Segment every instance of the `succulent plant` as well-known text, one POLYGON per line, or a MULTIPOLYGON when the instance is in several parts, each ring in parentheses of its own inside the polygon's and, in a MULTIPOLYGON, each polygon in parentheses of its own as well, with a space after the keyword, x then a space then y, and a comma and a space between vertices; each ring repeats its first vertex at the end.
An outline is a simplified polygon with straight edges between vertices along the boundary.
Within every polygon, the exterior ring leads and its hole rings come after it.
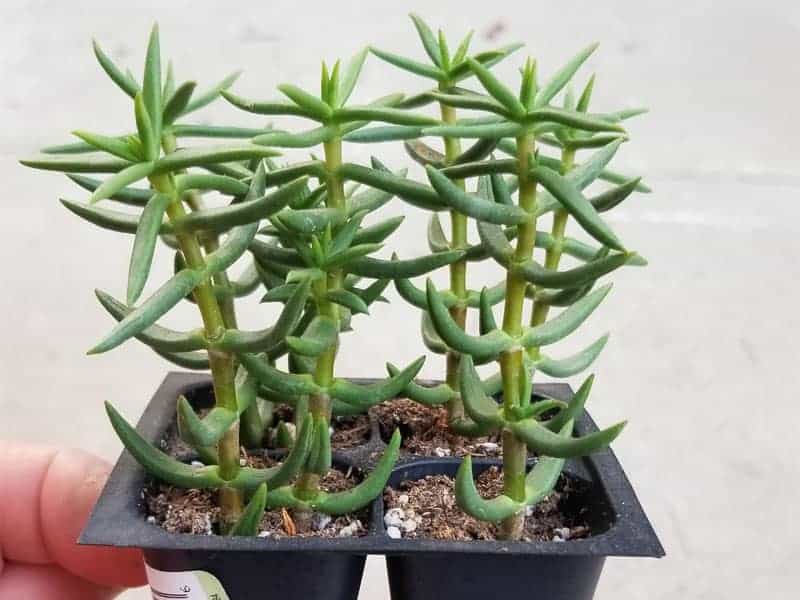
MULTIPOLYGON (((568 89, 561 107, 551 105, 597 46, 593 44, 578 54, 541 87, 536 80, 536 63, 529 59, 521 70, 519 93, 515 93, 490 72, 491 61, 466 56, 469 35, 451 60, 443 33, 436 38, 420 18, 412 17, 434 67, 373 49, 378 56, 401 68, 438 81, 440 86, 406 103, 418 106, 435 99, 442 107, 443 125, 421 128, 417 136, 444 138, 444 155, 407 133, 405 145, 414 158, 425 166, 430 185, 424 208, 435 211, 449 210, 453 216, 452 240, 447 240, 434 211, 427 234, 433 251, 456 247, 466 251, 464 260, 451 266, 451 289, 439 292, 429 279, 425 291, 406 280, 395 281, 401 296, 424 311, 422 331, 427 346, 449 352, 447 382, 432 388, 410 383, 405 394, 426 405, 448 403, 451 428, 469 436, 493 431, 503 434, 504 494, 491 500, 482 499, 474 485, 470 457, 466 458, 457 475, 457 496, 462 509, 479 519, 502 522, 501 535, 512 540, 521 537, 525 508, 551 492, 567 459, 606 447, 622 430, 624 423, 578 438, 572 437, 574 420, 580 416, 594 378, 588 377, 569 404, 547 398, 531 400, 533 372, 566 378, 588 368, 606 344, 606 335, 572 357, 556 360, 541 352, 541 347, 557 342, 576 330, 610 292, 610 284, 594 289, 597 279, 622 266, 647 264, 638 254, 628 251, 599 214, 618 205, 635 191, 649 191, 638 178, 627 178, 605 168, 626 138, 620 122, 643 112, 637 108, 604 115, 587 112, 595 80, 592 76, 577 101, 568 89), (490 257, 506 271, 506 281, 474 293, 466 290, 463 280, 464 263, 490 257), (462 65, 479 79, 483 93, 455 86, 452 69, 462 65), (464 312, 470 305, 479 308, 480 331, 478 336, 465 332, 464 312), (565 236, 570 215, 599 246, 565 236), (494 361, 500 363, 500 373, 481 382, 474 366, 494 361), (616 185, 589 199, 581 191, 597 180, 611 181, 616 185), (476 220, 480 244, 468 245, 465 225, 467 217, 476 220), (539 217, 552 214, 552 231, 536 231, 539 217), (561 157, 549 157, 538 151, 537 142, 559 149, 561 157), (598 149, 583 164, 575 164, 575 154, 583 149, 598 149), (582 264, 559 271, 562 255, 572 256, 582 264), (455 109, 480 110, 482 116, 456 119, 455 109), (503 324, 498 327, 492 307, 504 300, 503 324), (538 453, 539 461, 526 475, 527 450, 538 453), (530 326, 522 325, 526 297, 532 299, 530 326), (459 156, 457 140, 476 139, 472 147, 459 156), (476 193, 467 193, 464 179, 477 177, 476 193), (551 307, 566 307, 558 316, 548 320, 551 307), (544 250, 543 265, 534 258, 534 249, 544 250), (511 157, 498 159, 491 155, 495 149, 511 157), (494 399, 502 392, 502 405, 494 399)), ((402 137, 399 129, 377 128, 357 134, 368 140, 402 137)), ((409 198, 402 190, 386 187, 412 203, 424 193, 419 189, 409 198)))
POLYGON ((540 349, 566 337, 580 326, 609 293, 610 284, 595 289, 596 280, 622 266, 646 264, 639 255, 626 249, 600 215, 646 186, 606 168, 626 138, 621 122, 641 111, 596 114, 587 112, 595 79, 591 78, 577 101, 568 89, 559 108, 552 104, 595 48, 586 48, 540 87, 533 60, 523 65, 518 95, 497 79, 489 69, 521 46, 514 45, 469 56, 470 33, 451 56, 444 34, 436 37, 420 17, 411 16, 430 61, 429 65, 374 48, 360 52, 345 64, 323 65, 318 96, 289 83, 277 87, 286 99, 255 101, 230 93, 235 74, 203 94, 196 94, 194 81, 176 85, 171 65, 162 79, 158 29, 151 32, 142 82, 117 67, 95 43, 96 58, 114 83, 133 100, 136 131, 111 137, 77 130, 78 143, 45 148, 42 156, 22 162, 31 167, 62 172, 91 194, 88 203, 61 200, 70 211, 99 227, 134 236, 125 302, 98 290, 98 300, 119 323, 90 353, 106 352, 135 337, 172 363, 212 373, 215 406, 202 418, 185 397, 178 400, 177 419, 181 436, 197 453, 205 466, 184 464, 145 441, 109 403, 106 408, 114 429, 130 453, 156 478, 179 487, 218 489, 222 531, 234 535, 254 535, 266 508, 290 507, 301 520, 315 511, 336 515, 359 510, 381 493, 399 453, 400 437, 396 431, 372 472, 348 492, 327 493, 319 483, 331 467, 331 415, 352 415, 402 395, 428 405, 447 404, 450 428, 463 435, 502 433, 504 494, 484 500, 475 489, 469 456, 460 467, 455 486, 461 507, 476 518, 501 522, 504 538, 519 538, 525 509, 551 491, 567 459, 603 448, 616 438, 625 423, 580 438, 572 436, 593 380, 587 379, 569 403, 531 395, 534 371, 565 378, 585 370, 604 347, 606 336, 568 359, 552 359, 540 349), (424 357, 399 370, 389 363, 387 379, 365 386, 338 376, 335 367, 341 334, 351 329, 356 315, 366 314, 392 280, 401 296, 422 311, 422 337, 430 350, 448 354, 445 382, 431 388, 414 382, 424 357), (403 216, 362 224, 395 196, 432 214, 428 229, 429 255, 409 259, 373 257, 399 226, 403 216), (364 105, 348 105, 369 50, 384 61, 433 81, 436 87, 412 96, 391 94, 364 105), (222 95, 233 106, 258 115, 301 117, 317 125, 296 133, 268 126, 251 128, 189 124, 182 119, 222 95), (369 167, 344 160, 343 142, 370 143, 402 139, 409 155, 426 169, 428 184, 408 179, 406 169, 393 172, 374 157, 369 167), (257 447, 262 443, 273 403, 292 405, 295 429, 280 423, 277 438, 290 449, 279 466, 259 470, 240 463, 240 446, 257 447), (272 327, 246 332, 237 323, 236 299, 266 287, 265 301, 283 305, 272 327), (174 250, 174 276, 142 302, 158 239, 174 250), (505 280, 477 291, 467 287, 467 263, 492 258, 505 272, 505 280), (184 299, 197 305, 203 325, 191 331, 174 331, 157 322, 184 299), (285 149, 312 149, 322 145, 322 157, 279 165, 275 158, 285 149), (447 266, 451 288, 440 292, 429 279, 424 290, 410 281, 447 266), (241 139, 221 146, 182 147, 178 142, 191 138, 241 139), (566 236, 569 216, 599 245, 566 236), (475 365, 499 361, 500 373, 481 381, 475 365), (479 336, 467 332, 467 309, 479 310, 479 336), (213 191, 230 200, 225 206, 208 206, 202 195, 213 191), (588 199, 583 190, 599 179, 613 185, 588 199), (476 76, 486 93, 463 88, 461 81, 476 76), (449 240, 436 213, 447 211, 452 219, 449 240), (553 213, 551 231, 537 231, 538 218, 553 213), (469 220, 475 222, 481 242, 469 244, 469 220), (443 153, 421 141, 427 137, 442 138, 443 153), (101 202, 133 206, 135 214, 105 207, 101 202), (579 266, 558 270, 564 255, 579 261, 579 266), (228 273, 239 260, 248 264, 239 278, 228 273), (530 325, 522 324, 526 299, 532 300, 530 325), (438 103, 439 118, 415 111, 438 103), (534 468, 525 469, 529 448, 539 456, 534 468), (557 148, 560 157, 546 156, 536 144, 557 148), (503 303, 503 320, 499 327, 492 307, 503 303), (587 160, 576 163, 576 153, 594 148, 587 160), (481 116, 462 117, 456 110, 481 111, 481 116), (535 249, 544 250, 543 264, 534 259, 535 249), (275 363, 287 354, 288 371, 275 363), (549 320, 551 307, 565 308, 549 320), (476 140, 462 151, 462 139, 476 140))

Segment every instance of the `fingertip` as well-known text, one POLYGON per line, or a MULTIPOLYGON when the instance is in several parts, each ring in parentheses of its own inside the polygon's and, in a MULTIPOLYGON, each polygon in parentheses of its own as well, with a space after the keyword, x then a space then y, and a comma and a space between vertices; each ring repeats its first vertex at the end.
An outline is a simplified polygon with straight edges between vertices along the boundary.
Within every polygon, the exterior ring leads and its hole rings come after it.
POLYGON ((145 576, 141 554, 138 550, 107 547, 79 546, 77 540, 90 515, 110 472, 108 463, 90 454, 77 450, 62 450, 54 457, 42 487, 41 496, 41 520, 45 542, 52 560, 68 571, 99 585, 114 587, 133 587, 145 584, 145 576))

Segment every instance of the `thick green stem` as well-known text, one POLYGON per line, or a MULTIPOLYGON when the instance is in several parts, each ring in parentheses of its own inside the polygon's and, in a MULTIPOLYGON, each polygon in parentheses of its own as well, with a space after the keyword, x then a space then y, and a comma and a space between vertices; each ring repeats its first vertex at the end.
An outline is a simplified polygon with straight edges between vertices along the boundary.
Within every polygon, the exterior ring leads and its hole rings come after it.
MULTIPOLYGON (((235 364, 233 355, 227 352, 210 349, 208 353, 213 382, 216 405, 231 410, 237 411, 237 402, 235 386, 235 364)), ((212 342, 224 336, 226 328, 224 319, 210 282, 204 281, 195 288, 193 294, 201 314, 207 339, 212 342)), ((240 464, 239 427, 237 422, 229 429, 218 443, 217 450, 221 477, 227 480, 233 480, 239 472, 240 464)), ((234 525, 241 515, 243 505, 241 492, 231 488, 221 488, 219 497, 222 527, 224 532, 234 525)), ((160 175, 151 177, 152 186, 158 191, 171 196, 172 200, 167 209, 167 215, 173 223, 184 217, 186 213, 171 177, 167 175, 160 175)), ((191 268, 201 270, 205 269, 205 261, 201 247, 196 236, 183 232, 177 232, 176 236, 187 264, 191 268)))
MULTIPOLYGON (((450 246, 453 250, 466 248, 468 244, 467 231, 468 220, 466 216, 455 211, 450 211, 451 225, 451 241, 450 246)), ((453 263, 449 266, 450 276, 450 289, 458 299, 466 299, 467 295, 466 275, 467 261, 463 259, 453 263)), ((446 357, 446 382, 454 390, 459 390, 458 376, 460 360, 460 355, 456 352, 449 350, 446 357)), ((446 165, 454 162, 461 152, 460 142, 458 138, 444 137, 444 141, 446 165)), ((464 416, 464 408, 459 395, 449 401, 447 407, 449 420, 461 420, 464 416)), ((467 310, 464 303, 458 303, 450 308, 450 314, 453 319, 463 330, 466 326, 467 310)), ((440 103, 440 109, 443 122, 451 124, 456 123, 456 112, 455 108, 440 103)), ((457 185, 465 189, 464 180, 453 180, 457 185)))
MULTIPOLYGON (((337 137, 324 144, 327 178, 327 198, 326 205, 330 208, 344 209, 346 205, 343 181, 339 174, 339 169, 342 163, 342 145, 341 138, 337 137)), ((337 324, 340 318, 338 306, 326 298, 328 291, 342 288, 343 274, 341 268, 328 272, 326 279, 315 282, 313 292, 318 315, 331 317, 337 324)), ((338 348, 338 341, 317 358, 314 373, 314 381, 322 387, 330 387, 334 378, 335 361, 338 348)), ((326 394, 314 394, 309 397, 308 411, 318 423, 320 418, 329 424, 331 416, 331 398, 326 394)), ((312 498, 319 494, 320 473, 305 471, 299 477, 295 487, 296 494, 302 498, 312 498)))
MULTIPOLYGON (((533 216, 529 221, 518 226, 518 236, 514 259, 519 262, 531 259, 533 252, 536 233, 536 193, 537 183, 530 175, 530 158, 534 151, 534 134, 525 134, 517 138, 517 150, 519 189, 519 205, 533 216)), ((504 494, 515 500, 520 501, 524 499, 524 487, 526 450, 524 442, 520 441, 507 429, 503 434, 504 480, 504 494)), ((523 311, 527 282, 518 274, 511 270, 507 274, 506 301, 503 318, 503 330, 511 335, 516 336, 521 333, 523 311)), ((504 353, 500 358, 501 373, 503 380, 504 406, 507 410, 520 405, 522 400, 520 394, 520 372, 523 367, 522 349, 518 348, 504 353)), ((506 539, 519 539, 524 523, 524 512, 520 512, 504 520, 501 527, 501 535, 506 539)))

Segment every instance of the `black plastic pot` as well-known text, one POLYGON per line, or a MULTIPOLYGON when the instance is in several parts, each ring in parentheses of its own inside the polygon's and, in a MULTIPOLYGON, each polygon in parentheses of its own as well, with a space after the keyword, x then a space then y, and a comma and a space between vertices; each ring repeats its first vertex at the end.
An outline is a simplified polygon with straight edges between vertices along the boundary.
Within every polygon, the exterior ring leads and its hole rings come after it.
MULTIPOLYGON (((201 571, 216 577, 229 600, 259 600, 276 597, 282 600, 356 600, 367 554, 386 554, 392 600, 485 599, 508 593, 539 600, 578 600, 591 599, 606 556, 661 557, 663 550, 614 454, 609 450, 568 463, 564 473, 587 484, 584 502, 593 535, 586 539, 563 542, 439 541, 388 538, 383 523, 383 497, 372 502, 367 536, 332 539, 308 538, 241 538, 172 534, 145 520, 141 492, 148 478, 145 472, 126 451, 122 453, 79 541, 84 544, 142 548, 148 566, 161 572, 201 571)), ((174 426, 176 398, 183 394, 198 408, 211 404, 210 380, 205 374, 169 373, 136 425, 142 437, 156 443, 174 426)), ((454 474, 460 459, 419 457, 404 455, 391 475, 390 485, 435 473, 454 474)), ((334 453, 334 460, 339 467, 367 470, 384 445, 377 424, 373 423, 371 439, 361 446, 334 453)), ((572 392, 566 384, 545 384, 535 389, 543 395, 568 400, 572 392)), ((158 590, 154 597, 196 599, 180 587, 158 590)), ((575 426, 579 434, 597 430, 593 421, 585 414, 575 426)), ((475 472, 502 462, 498 459, 474 460, 475 472)), ((213 600, 227 600, 222 594, 213 600)))

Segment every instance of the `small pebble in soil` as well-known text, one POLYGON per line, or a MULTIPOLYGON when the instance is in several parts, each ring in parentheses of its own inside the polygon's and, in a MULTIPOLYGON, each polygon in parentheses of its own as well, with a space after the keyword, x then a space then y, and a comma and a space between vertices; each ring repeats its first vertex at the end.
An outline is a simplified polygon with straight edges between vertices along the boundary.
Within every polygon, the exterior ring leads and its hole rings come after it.
POLYGON ((356 519, 346 526, 342 528, 339 532, 339 537, 352 537, 358 533, 364 528, 360 520, 356 519))
POLYGON ((330 516, 320 513, 316 513, 314 516, 313 526, 315 530, 320 531, 324 529, 329 525, 332 520, 330 516))
POLYGON ((388 536, 389 537, 393 539, 399 539, 402 537, 402 533, 399 528, 394 526, 390 526, 389 528, 388 526, 386 531, 388 536))
POLYGON ((436 448, 435 448, 434 452, 437 457, 447 457, 451 455, 451 450, 448 448, 444 448, 438 447, 436 448))

